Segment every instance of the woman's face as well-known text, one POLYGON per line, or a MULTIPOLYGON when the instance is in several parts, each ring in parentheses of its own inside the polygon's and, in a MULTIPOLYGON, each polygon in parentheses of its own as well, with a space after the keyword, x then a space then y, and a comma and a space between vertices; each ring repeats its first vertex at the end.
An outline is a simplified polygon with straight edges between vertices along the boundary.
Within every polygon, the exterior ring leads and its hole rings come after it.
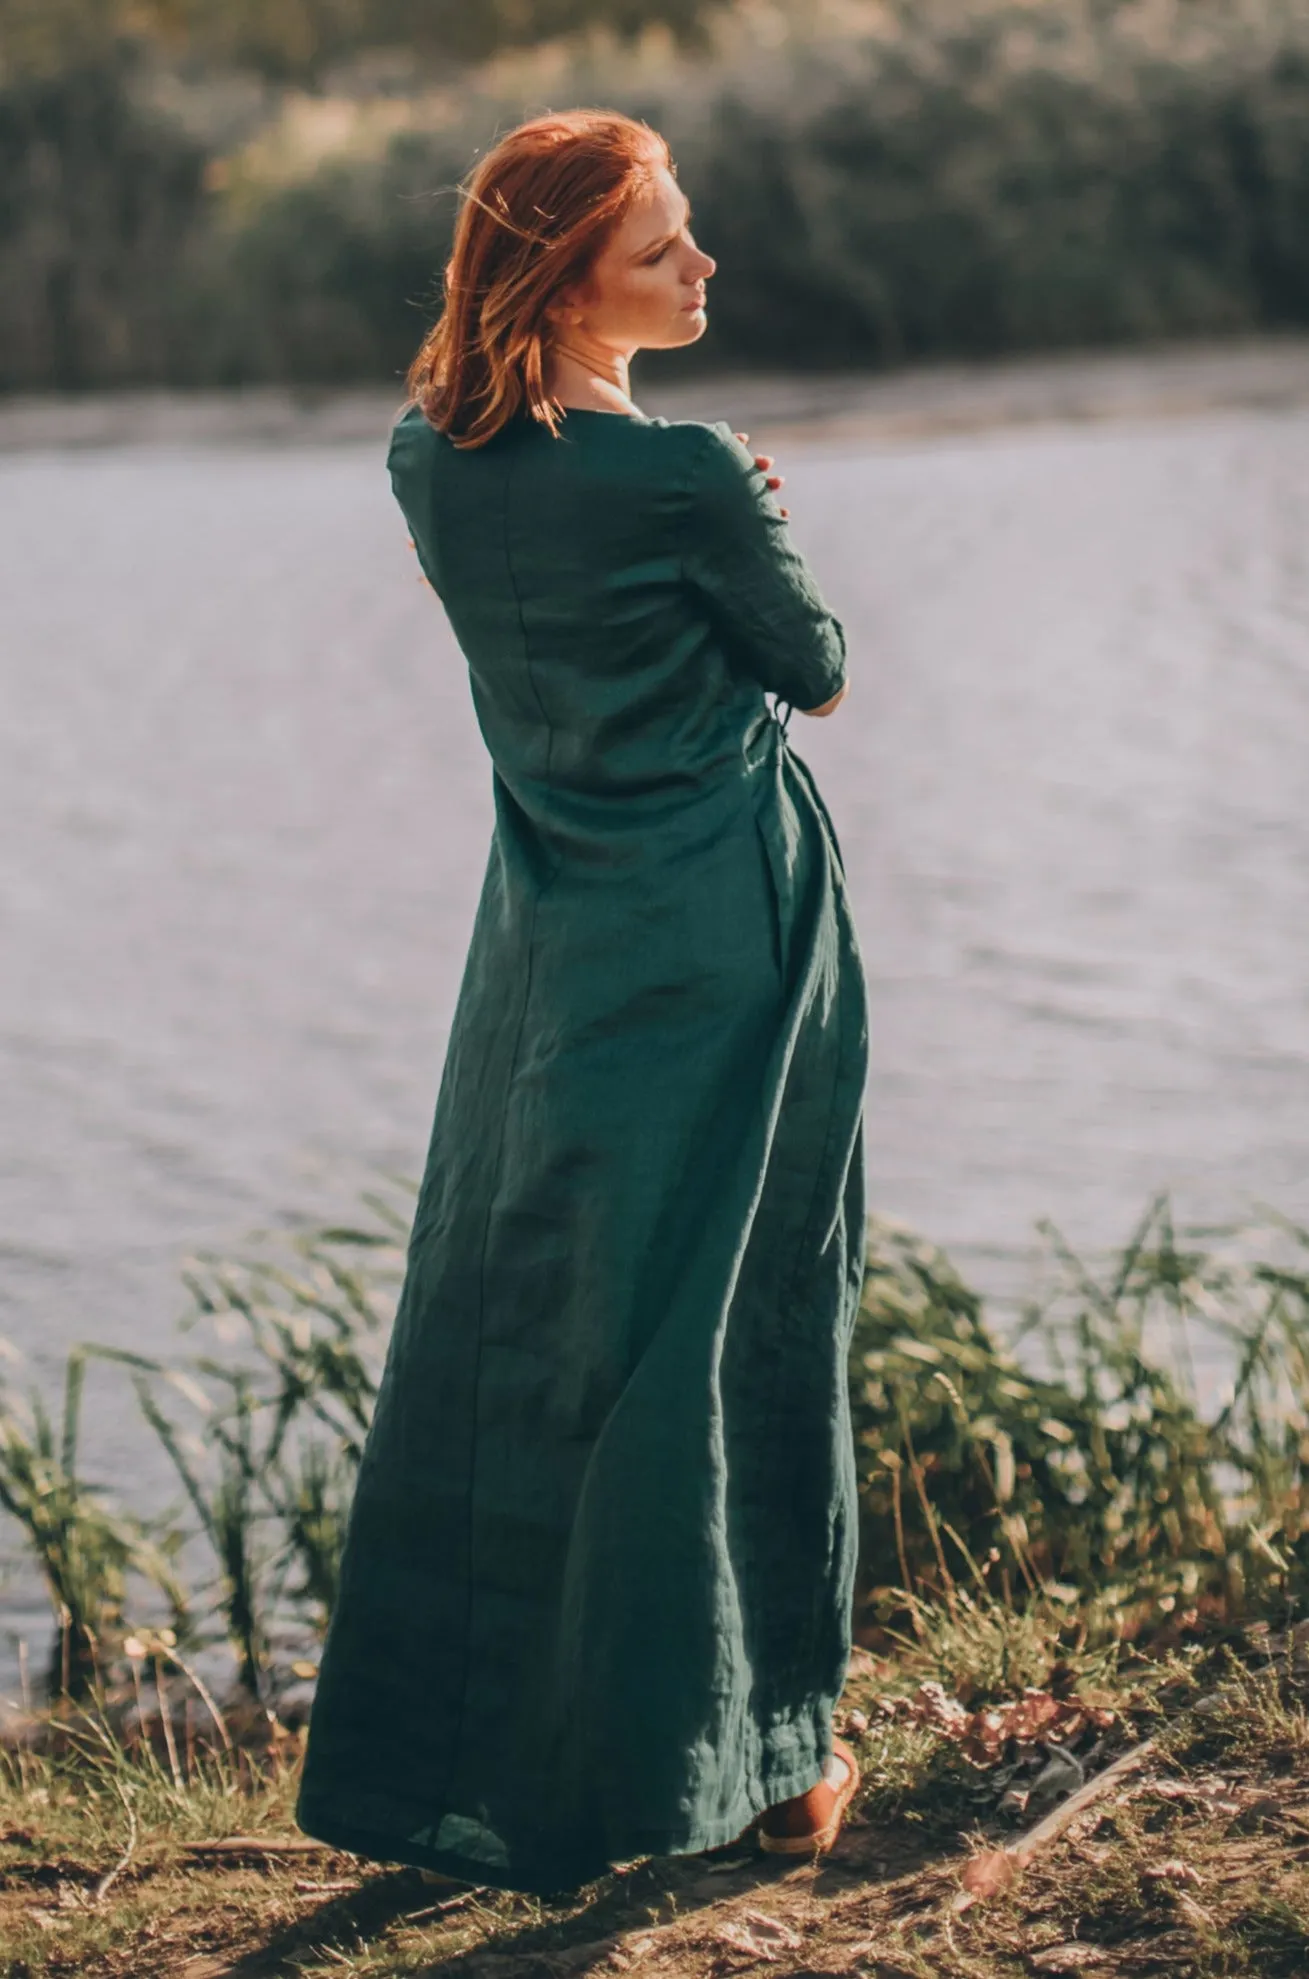
POLYGON ((689 204, 670 173, 661 167, 649 187, 637 197, 599 254, 586 280, 563 298, 557 318, 564 341, 571 334, 629 357, 637 349, 672 348, 698 340, 706 328, 705 284, 716 268, 715 261, 696 246, 688 228, 689 204))

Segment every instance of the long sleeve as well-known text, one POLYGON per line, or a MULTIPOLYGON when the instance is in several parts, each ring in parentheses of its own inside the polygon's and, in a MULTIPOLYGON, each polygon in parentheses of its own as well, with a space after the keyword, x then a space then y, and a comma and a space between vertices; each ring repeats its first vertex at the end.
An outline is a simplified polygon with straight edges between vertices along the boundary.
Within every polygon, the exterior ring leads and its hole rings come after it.
POLYGON ((733 659, 766 689, 800 710, 815 709, 835 697, 846 679, 844 634, 841 625, 825 605, 806 563, 792 545, 785 519, 751 455, 722 422, 707 429, 689 488, 684 576, 702 595, 733 659))

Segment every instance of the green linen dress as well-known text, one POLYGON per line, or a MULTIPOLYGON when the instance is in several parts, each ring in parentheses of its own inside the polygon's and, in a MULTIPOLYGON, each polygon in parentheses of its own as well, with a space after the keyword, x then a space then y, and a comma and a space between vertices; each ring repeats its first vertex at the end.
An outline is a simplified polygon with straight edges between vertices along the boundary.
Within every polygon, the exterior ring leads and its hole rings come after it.
POLYGON ((864 1220, 861 1114, 867 1049, 864 985, 833 826, 768 694, 805 709, 828 701, 844 681, 844 646, 757 467, 727 427, 570 409, 559 436, 524 418, 478 450, 458 450, 411 407, 394 428, 389 467, 420 558, 458 636, 494 769, 495 831, 435 1114, 389 1356, 361 1469, 311 1726, 298 1818, 308 1833, 363 1855, 537 1893, 577 1887, 616 1861, 701 1850, 736 1839, 757 1812, 819 1780, 848 1656, 857 1522, 845 1359, 861 1282, 864 1220))

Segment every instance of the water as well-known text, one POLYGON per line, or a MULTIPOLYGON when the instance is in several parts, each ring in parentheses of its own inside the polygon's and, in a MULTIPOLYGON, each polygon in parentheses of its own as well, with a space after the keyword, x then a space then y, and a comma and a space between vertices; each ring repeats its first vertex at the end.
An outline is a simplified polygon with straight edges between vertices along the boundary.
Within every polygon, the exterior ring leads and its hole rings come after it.
MULTIPOLYGON (((947 1242, 983 1286, 1012 1289, 1041 1213, 1091 1249, 1121 1239, 1153 1190, 1171 1187, 1183 1216, 1230 1217, 1260 1198, 1309 1217, 1309 411, 1245 411, 1103 426, 1052 426, 914 443, 791 446, 784 461, 794 528, 849 630, 855 689, 836 719, 791 729, 819 776, 841 831, 870 978, 873 1028, 867 1135, 873 1203, 947 1242)), ((0 457, 0 1329, 45 1373, 81 1337, 165 1352, 182 1307, 177 1267, 190 1247, 236 1244, 252 1226, 345 1210, 373 1163, 419 1169, 489 832, 489 780, 456 649, 408 554, 376 444, 310 448, 138 447, 0 457)), ((95 1469, 150 1496, 163 1477, 111 1373, 93 1375, 87 1433, 95 1469)), ((21 1587, 0 1626, 26 1626, 35 1610, 21 1587)))

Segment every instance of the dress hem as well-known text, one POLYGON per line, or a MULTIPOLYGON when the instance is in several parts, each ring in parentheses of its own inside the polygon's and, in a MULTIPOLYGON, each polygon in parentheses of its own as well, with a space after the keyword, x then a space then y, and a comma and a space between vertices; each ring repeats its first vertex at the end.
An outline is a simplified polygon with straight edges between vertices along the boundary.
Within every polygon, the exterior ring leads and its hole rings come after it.
POLYGON ((828 1751, 816 1760, 779 1777, 765 1790, 745 1793, 732 1813, 704 1826, 688 1837, 634 1835, 629 1845, 603 1861, 572 1864, 536 1875, 416 1843, 405 1835, 361 1827, 335 1817, 330 1805, 307 1800, 297 1810, 297 1825, 314 1838, 366 1859, 434 1870, 474 1885, 541 1895, 577 1889, 621 1867, 653 1857, 672 1857, 705 1853, 741 1838, 754 1819, 769 1807, 806 1792, 821 1781, 828 1751))

